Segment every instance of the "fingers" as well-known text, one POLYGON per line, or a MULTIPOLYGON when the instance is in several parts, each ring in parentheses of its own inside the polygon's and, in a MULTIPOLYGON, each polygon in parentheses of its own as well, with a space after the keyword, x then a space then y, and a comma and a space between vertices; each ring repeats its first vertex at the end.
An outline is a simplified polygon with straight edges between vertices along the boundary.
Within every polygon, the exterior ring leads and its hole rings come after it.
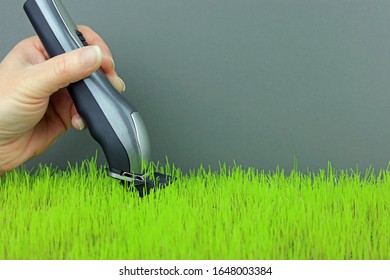
POLYGON ((109 48, 102 38, 94 31, 89 27, 84 25, 77 25, 78 29, 82 32, 87 41, 89 45, 98 45, 101 49, 103 53, 108 55, 108 56, 112 57, 112 54, 109 48))
MULTIPOLYGON (((100 50, 98 63, 86 64, 82 64, 82 55, 76 50, 48 60, 47 54, 37 35, 22 41, 19 45, 18 51, 14 52, 14 56, 10 65, 15 65, 15 67, 22 67, 22 63, 28 63, 24 66, 34 66, 30 71, 23 76, 32 78, 26 80, 35 84, 43 82, 48 84, 43 89, 40 96, 35 96, 36 98, 45 97, 49 94, 54 92, 62 87, 66 87, 70 83, 80 80, 88 76, 100 67, 116 90, 120 92, 124 91, 126 87, 124 81, 120 78, 115 70, 115 64, 110 49, 101 37, 90 28, 81 24, 78 28, 84 35, 90 46, 96 45, 100 50), (14 63, 18 61, 21 61, 16 65, 14 63), (40 71, 45 68, 45 72, 40 71), (34 67, 39 65, 42 67, 34 67)), ((39 88, 33 92, 41 90, 39 88)), ((30 82, 27 86, 31 87, 30 82)))
POLYGON ((74 104, 72 104, 71 111, 70 110, 71 118, 70 117, 72 126, 75 128, 75 129, 80 131, 85 129, 86 128, 86 124, 84 120, 82 118, 78 113, 76 109, 74 104))
POLYGON ((102 63, 102 50, 97 46, 88 46, 57 56, 46 61, 28 68, 26 75, 26 82, 31 90, 27 93, 31 94, 30 98, 46 98, 58 90, 67 86, 71 83, 78 81, 87 77, 99 68, 102 63))
MULTIPOLYGON (((115 64, 110 50, 101 37, 88 27, 84 26, 79 26, 79 28, 90 45, 49 59, 45 50, 37 35, 22 41, 8 56, 8 68, 16 68, 20 73, 23 79, 19 79, 19 88, 18 93, 21 98, 28 98, 26 99, 18 99, 31 104, 37 103, 39 99, 46 99, 58 90, 67 86, 71 83, 78 81, 87 77, 100 67, 116 90, 123 92, 126 88, 125 84, 121 78, 119 78, 115 69, 115 64)), ((86 127, 76 110, 71 115, 69 119, 74 127, 79 130, 86 127)))
POLYGON ((84 25, 78 25, 78 29, 82 32, 87 41, 91 45, 96 45, 100 47, 102 51, 103 57, 101 68, 115 88, 120 92, 124 92, 126 88, 124 81, 119 77, 115 69, 115 64, 110 49, 101 37, 89 27, 84 25))
POLYGON ((75 114, 72 118, 71 120, 72 124, 73 127, 77 130, 81 131, 85 129, 86 125, 84 121, 79 114, 75 114))

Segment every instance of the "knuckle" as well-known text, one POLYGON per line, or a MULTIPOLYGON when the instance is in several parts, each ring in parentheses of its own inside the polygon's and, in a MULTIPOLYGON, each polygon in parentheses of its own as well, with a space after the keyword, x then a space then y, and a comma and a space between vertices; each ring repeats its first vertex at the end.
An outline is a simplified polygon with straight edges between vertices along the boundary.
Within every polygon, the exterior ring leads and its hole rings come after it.
POLYGON ((78 27, 78 28, 83 30, 84 31, 92 31, 92 30, 89 26, 81 24, 80 24, 76 26, 78 27))
POLYGON ((66 75, 69 71, 70 66, 69 63, 64 56, 58 56, 54 61, 53 67, 53 71, 56 76, 61 76, 66 75))

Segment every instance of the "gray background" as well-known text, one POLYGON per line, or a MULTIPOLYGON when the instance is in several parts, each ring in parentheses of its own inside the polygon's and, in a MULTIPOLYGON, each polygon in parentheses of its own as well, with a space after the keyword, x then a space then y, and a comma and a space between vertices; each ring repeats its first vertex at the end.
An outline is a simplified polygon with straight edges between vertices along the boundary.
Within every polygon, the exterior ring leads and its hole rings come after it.
MULTIPOLYGON (((262 169, 274 169, 277 165, 290 170, 296 156, 302 169, 326 168, 328 160, 337 168, 355 168, 357 163, 362 169, 372 165, 378 168, 387 168, 390 152, 390 129, 388 124, 390 100, 390 1, 302 0, 167 0, 163 1, 141 0, 62 0, 76 22, 89 25, 104 38, 114 54, 118 71, 127 84, 126 96, 139 110, 147 125, 151 139, 154 160, 164 161, 165 157, 183 169, 195 168, 202 164, 216 168, 221 161, 231 164, 234 160, 245 167, 253 166, 262 169)), ((87 133, 71 131, 43 155, 29 162, 30 167, 41 162, 51 162, 62 167, 94 155, 98 146, 87 133)), ((23 0, 2 2, 0 13, 1 58, 19 41, 34 33, 22 9, 23 0)), ((102 152, 98 162, 104 163, 102 152)))

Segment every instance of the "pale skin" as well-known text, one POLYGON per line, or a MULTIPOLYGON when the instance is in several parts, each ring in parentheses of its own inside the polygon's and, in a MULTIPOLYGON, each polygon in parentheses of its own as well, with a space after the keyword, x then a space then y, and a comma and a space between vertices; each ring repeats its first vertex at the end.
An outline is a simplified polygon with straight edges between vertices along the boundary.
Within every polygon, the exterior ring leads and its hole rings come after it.
POLYGON ((72 127, 78 130, 83 130, 85 126, 84 122, 78 113, 65 87, 72 83, 87 77, 97 69, 101 68, 115 88, 120 92, 125 91, 125 84, 117 75, 112 55, 108 47, 99 35, 86 26, 78 26, 79 30, 84 34, 90 46, 79 49, 50 59, 40 41, 36 36, 23 40, 10 51, 0 64, 0 175, 16 168, 32 158, 44 152, 64 133, 72 127))

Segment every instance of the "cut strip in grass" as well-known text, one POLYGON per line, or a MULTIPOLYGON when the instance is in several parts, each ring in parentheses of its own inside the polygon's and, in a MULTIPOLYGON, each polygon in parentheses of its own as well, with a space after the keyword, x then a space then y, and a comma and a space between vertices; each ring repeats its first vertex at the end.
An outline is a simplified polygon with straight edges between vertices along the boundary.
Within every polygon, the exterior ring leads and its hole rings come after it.
POLYGON ((302 173, 295 170, 289 174, 278 168, 273 173, 251 168, 245 170, 239 166, 229 167, 225 164, 221 165, 218 173, 202 167, 185 174, 171 165, 154 165, 155 169, 173 174, 177 178, 173 184, 162 190, 153 191, 149 196, 140 199, 136 192, 127 191, 120 183, 106 176, 105 170, 92 159, 63 171, 56 170, 48 166, 40 166, 34 174, 22 169, 10 172, 1 178, 0 193, 0 259, 390 259, 390 174, 388 170, 380 170, 376 175, 371 169, 363 176, 355 171, 334 171, 330 164, 327 171, 302 173))

